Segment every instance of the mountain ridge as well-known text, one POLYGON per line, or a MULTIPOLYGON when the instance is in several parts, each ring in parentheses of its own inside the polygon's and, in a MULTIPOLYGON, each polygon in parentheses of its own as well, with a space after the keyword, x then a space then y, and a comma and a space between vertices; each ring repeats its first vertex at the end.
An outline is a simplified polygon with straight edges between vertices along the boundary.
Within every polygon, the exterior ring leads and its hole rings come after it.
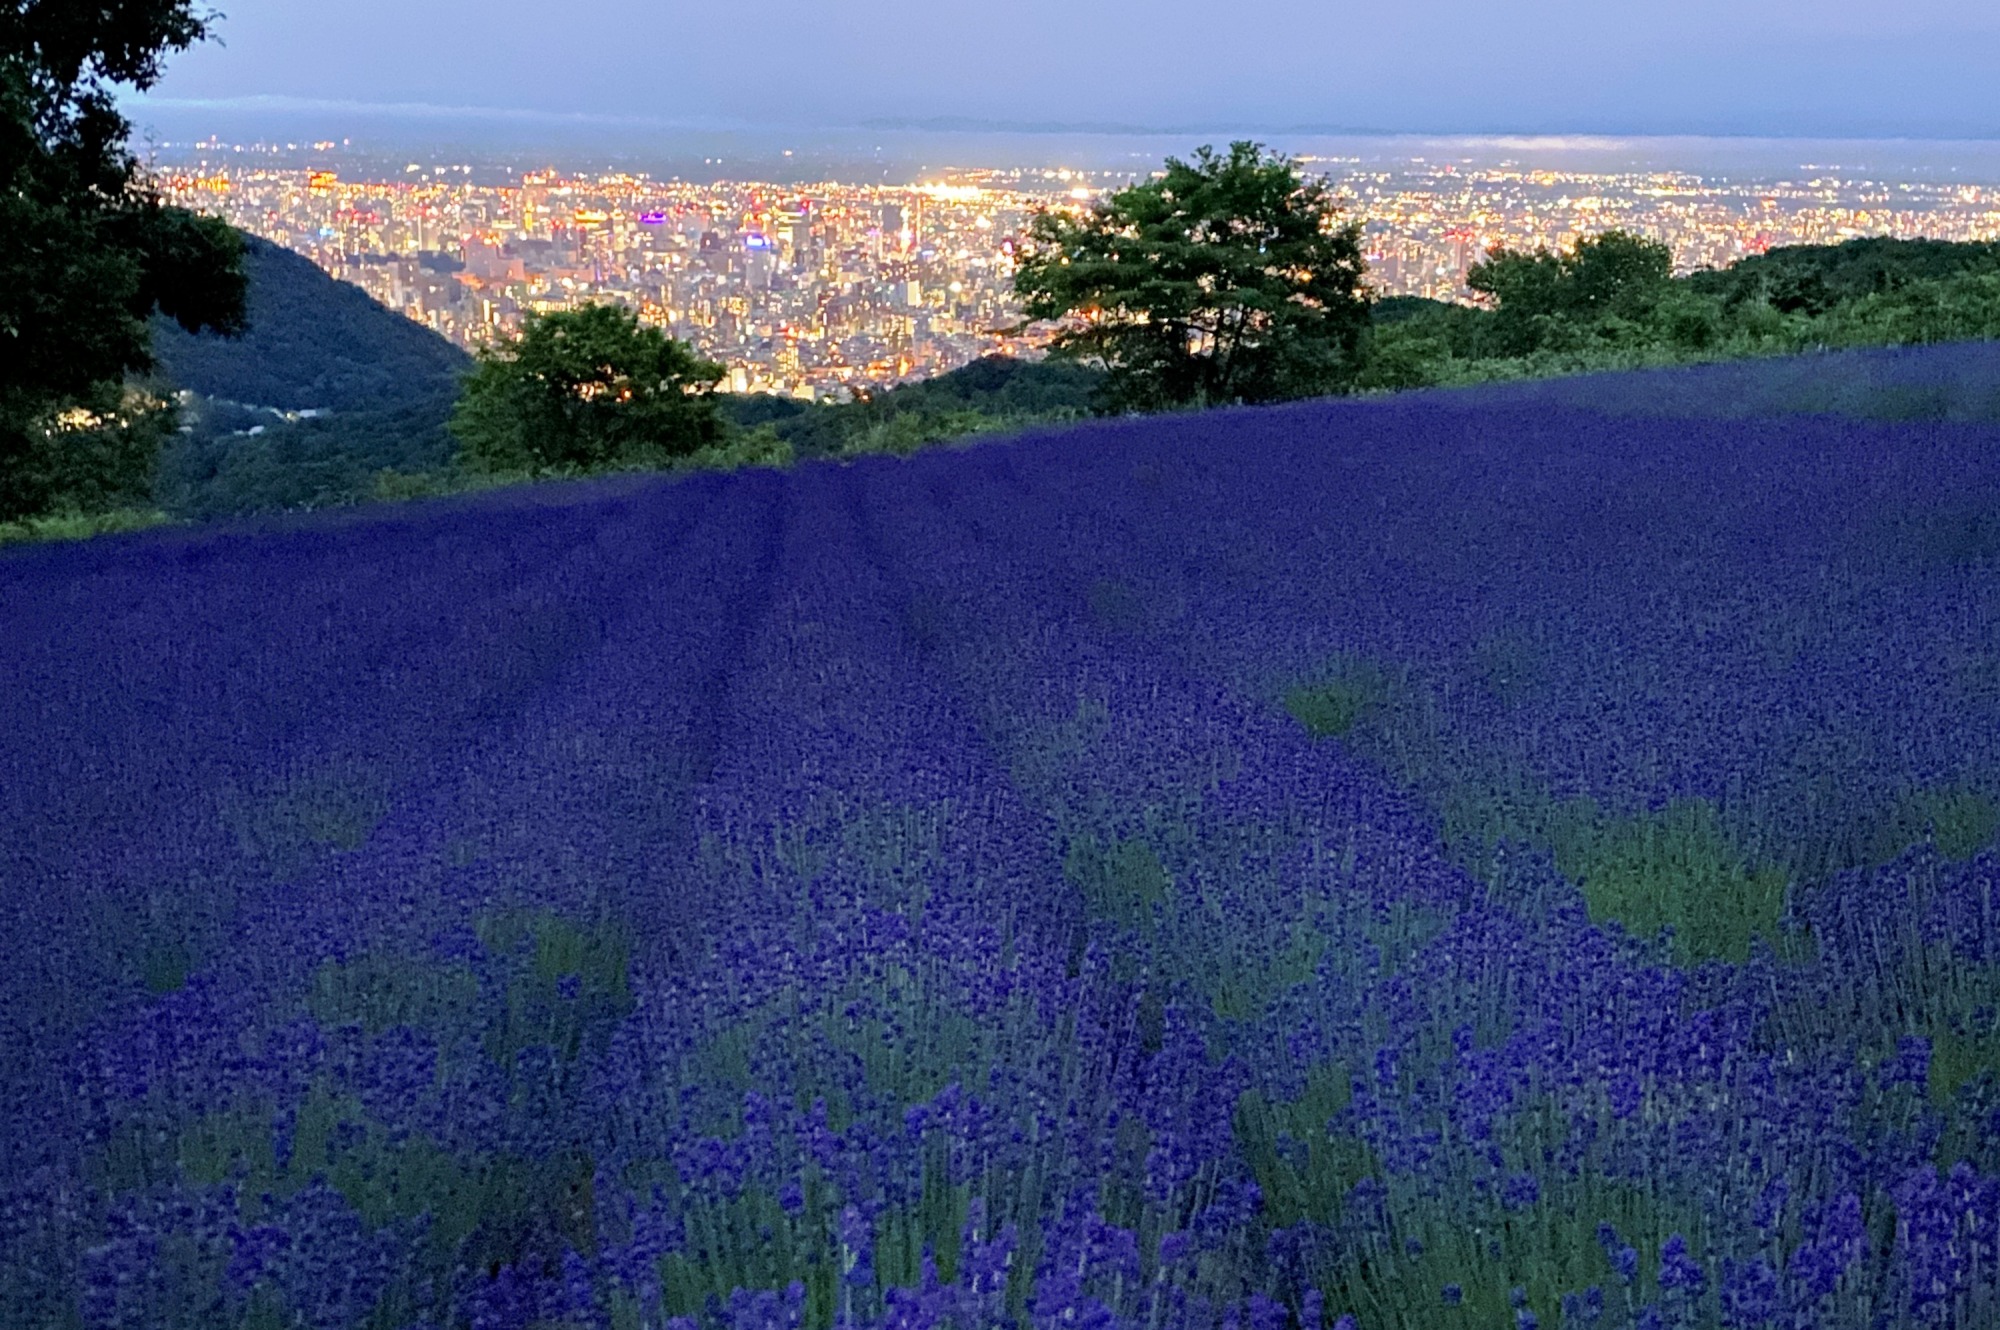
POLYGON ((249 279, 247 332, 233 339, 207 332, 192 335, 167 319, 155 320, 153 345, 159 373, 174 386, 210 398, 279 410, 370 411, 449 401, 455 396, 458 377, 471 367, 472 358, 436 332, 384 306, 359 287, 331 276, 304 256, 257 236, 245 234, 245 268, 249 279))

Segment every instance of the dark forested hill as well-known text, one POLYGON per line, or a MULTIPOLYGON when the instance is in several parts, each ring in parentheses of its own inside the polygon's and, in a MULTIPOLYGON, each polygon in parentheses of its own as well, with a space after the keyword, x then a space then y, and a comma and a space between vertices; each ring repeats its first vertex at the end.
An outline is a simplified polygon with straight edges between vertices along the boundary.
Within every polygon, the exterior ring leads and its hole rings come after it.
POLYGON ((1920 282, 1942 282, 2000 270, 2000 244, 1878 237, 1862 237, 1837 244, 1785 246, 1738 260, 1727 268, 1691 273, 1686 281, 1693 290, 1731 302, 1763 298, 1783 312, 1823 313, 1838 304, 1920 282))
POLYGON ((187 429, 171 441, 160 459, 156 499, 168 511, 189 517, 346 503, 372 493, 381 472, 426 473, 448 464, 454 448, 445 426, 470 357, 439 335, 378 303, 357 287, 335 279, 302 256, 256 237, 246 237, 249 329, 240 339, 188 334, 167 320, 155 323, 154 346, 161 378, 196 395, 182 415, 187 429), (287 421, 281 413, 311 410, 327 414, 287 421))
POLYGON ((247 237, 249 332, 237 339, 188 334, 166 319, 155 324, 154 348, 163 376, 175 386, 209 397, 286 410, 321 408, 339 412, 371 411, 451 400, 471 358, 438 334, 390 310, 353 285, 332 278, 307 258, 256 237, 247 237))

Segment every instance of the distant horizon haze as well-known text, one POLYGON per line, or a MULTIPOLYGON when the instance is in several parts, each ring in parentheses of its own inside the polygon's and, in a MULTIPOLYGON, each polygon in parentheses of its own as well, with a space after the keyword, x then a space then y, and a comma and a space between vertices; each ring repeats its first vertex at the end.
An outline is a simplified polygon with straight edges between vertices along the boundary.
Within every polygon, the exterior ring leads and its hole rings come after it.
POLYGON ((690 181, 826 182, 913 185, 982 171, 1031 172, 1068 168, 1094 175, 1099 185, 1146 176, 1168 158, 1244 136, 1305 160, 1309 171, 1402 171, 1450 164, 1464 170, 1527 169, 1598 175, 1671 172, 1721 182, 1788 181, 1824 176, 1891 182, 1949 181, 1967 186, 2000 187, 2000 139, 1839 139, 1726 136, 1320 134, 1245 126, 1160 132, 1051 125, 1016 127, 877 125, 871 128, 778 127, 478 108, 367 105, 348 101, 266 98, 220 101, 130 98, 139 154, 165 168, 229 162, 333 171, 348 179, 401 178, 410 170, 471 170, 473 179, 493 184, 523 171, 551 169, 577 174, 630 173, 690 181))
POLYGON ((1287 0, 1241 0, 1225 20, 1185 0, 1022 0, 1002 11, 888 1, 870 7, 774 0, 754 11, 674 0, 574 0, 560 8, 519 0, 347 0, 339 7, 233 0, 214 40, 176 58, 154 96, 135 101, 171 115, 281 101, 424 114, 586 122, 595 117, 748 129, 884 127, 1189 135, 1236 128, 1258 133, 1504 135, 1718 136, 1957 139, 2000 138, 2000 7, 1963 0, 1910 0, 1890 8, 1854 0, 1692 0, 1635 13, 1578 0, 1419 0, 1393 7, 1287 0))

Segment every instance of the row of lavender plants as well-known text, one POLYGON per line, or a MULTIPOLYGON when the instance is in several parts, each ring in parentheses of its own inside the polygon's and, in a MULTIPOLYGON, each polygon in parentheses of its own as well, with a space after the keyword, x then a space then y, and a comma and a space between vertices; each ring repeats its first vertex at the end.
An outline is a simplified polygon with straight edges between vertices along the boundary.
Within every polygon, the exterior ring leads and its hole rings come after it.
POLYGON ((0 564, 8 727, 0 745, 8 901, 24 958, 4 982, 8 1081, 0 1319, 27 1326, 726 1327, 1911 1327, 2000 1318, 2000 1102, 1993 1075, 2000 941, 1992 819, 1995 567, 1965 515, 1994 496, 1990 438, 1934 428, 1660 422, 1428 407, 1311 407, 1130 424, 910 461, 505 496, 286 530, 144 537, 0 564))
MULTIPOLYGON (((1077 624, 1117 642, 1101 673, 1129 671, 1138 637, 1268 713, 1277 701, 1343 735, 1368 766, 1415 790, 1433 825, 1472 824, 1457 854, 1510 915, 1576 924, 1541 967, 1511 961, 1497 990, 1465 981, 1461 910, 1429 956, 1422 924, 1406 937, 1445 988, 1429 1037, 1442 1064, 1410 1081, 1408 1040, 1427 1022, 1403 1000, 1364 1033, 1340 1055, 1338 1082, 1370 1063, 1409 1092, 1443 1095, 1483 1035, 1554 1029, 1584 1033, 1581 1067, 1512 1070, 1515 1086, 1560 1080, 1563 1108, 1522 1142, 1575 1178, 1577 1151, 1616 1144, 1615 1122, 1671 1130, 1639 1158, 1606 1158, 1605 1176, 1646 1181, 1683 1252, 1693 1228, 1797 1203, 1806 1176, 1825 1215, 1866 1215, 1880 1256, 1867 1299, 1836 1306, 1803 1210, 1786 1240, 1761 1227, 1707 1238, 1706 1304, 1680 1313, 1730 1324, 1956 1320, 1992 1314, 1996 1057, 1992 774, 1994 551, 1955 538, 1995 495, 1990 439, 1977 433, 1790 423, 1763 431, 1613 428, 1601 420, 1411 412, 1389 430, 1379 414, 1243 415, 1227 456, 1157 434, 1094 455, 1089 475, 1063 477, 1001 454, 992 463, 1027 494, 1012 541, 1040 552, 1037 585, 1067 583, 1077 624), (1651 1034, 1618 1029, 1619 1000, 1589 989, 1606 934, 1651 941, 1664 989, 1632 988, 1651 1034), (1677 1055, 1761 1087, 1682 1089, 1693 1117, 1667 1112, 1655 1097, 1677 1055), (1785 816, 1828 790, 1872 835, 1828 853, 1812 818, 1785 816), (1585 983, 1573 1012, 1490 1021, 1525 974, 1532 1005, 1585 983), (1494 632, 1518 633, 1549 653, 1494 673, 1494 632), (1512 423, 1505 473, 1479 465, 1497 425, 1512 423), (1959 1189, 1926 1232, 1917 1216, 1943 1176, 1959 1189), (1535 852, 1581 861, 1571 883, 1552 884, 1535 852), (1291 676, 1320 684, 1274 690, 1270 662, 1292 649, 1291 676), (1776 631, 1792 640, 1758 672, 1744 663, 1776 631), (1769 736, 1791 729, 1815 745, 1808 763, 1769 736), (1691 1021, 1688 1046, 1652 1023, 1670 1012, 1691 1021), (1800 1116, 1819 1127, 1795 1141, 1769 1131, 1800 1116), (1691 749, 1684 771, 1662 776, 1659 753, 1691 749), (1621 742, 1646 756, 1641 774, 1619 771, 1621 742), (1779 715, 1730 714, 1730 693, 1779 715), (1748 1171, 1735 1189, 1716 1190, 1732 1164, 1748 1171), (1896 1269, 1926 1247, 1937 1267, 1896 1269), (1635 678, 1654 717, 1627 701, 1635 678), (1874 759, 1820 760, 1842 747, 1874 759), (1796 1108, 1801 1076, 1819 1092, 1796 1108)), ((1100 728, 1145 736, 1125 764, 1093 747, 1086 767, 1159 774, 1168 683, 1153 677, 1119 709, 1116 684, 1093 703, 1100 728)), ((1222 970, 1312 977, 1310 1001, 1325 1002, 1323 942, 1282 907, 1257 958, 1222 970)), ((1236 865, 1212 873, 1224 895, 1163 950, 1185 961, 1223 920, 1238 930, 1274 899, 1270 884, 1236 865)), ((1239 788, 1251 717, 1231 717, 1190 753, 1189 785, 1215 779, 1209 810, 1239 788)), ((1176 837, 1145 828, 1148 929, 1182 911, 1200 868, 1165 858, 1176 837)), ((1633 1200, 1622 1184, 1610 1198, 1562 1197, 1557 1211, 1585 1228, 1633 1200)), ((1183 747, 1227 705, 1204 697, 1165 725, 1183 747)), ((1588 1320, 1602 1283, 1514 1309, 1562 1307, 1588 1320)), ((1452 1127, 1435 1119, 1412 1127, 1424 1170, 1452 1127)), ((1283 1023, 1257 1031, 1245 1057, 1289 1045, 1301 1032, 1283 1023)), ((1210 853, 1233 838, 1212 823, 1178 841, 1210 853)), ((1157 786, 1094 802, 1126 809, 1159 795, 1157 786)), ((1265 825, 1281 796, 1265 789, 1248 806, 1265 825)), ((1477 1174, 1452 1178, 1446 1196, 1485 1191, 1477 1174)), ((1323 790, 1323 781, 1288 773, 1276 789, 1323 790)), ((1516 1198, 1547 1194, 1544 1178, 1518 1182, 1516 1198)), ((1573 1224, 1556 1245, 1584 1251, 1573 1224)))

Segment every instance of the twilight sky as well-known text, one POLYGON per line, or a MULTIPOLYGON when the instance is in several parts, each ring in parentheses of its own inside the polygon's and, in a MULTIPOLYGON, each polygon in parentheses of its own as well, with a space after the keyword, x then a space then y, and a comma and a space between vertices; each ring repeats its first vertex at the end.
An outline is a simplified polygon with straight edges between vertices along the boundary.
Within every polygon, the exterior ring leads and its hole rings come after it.
POLYGON ((180 57, 155 95, 164 103, 270 97, 807 127, 956 117, 1002 124, 1106 124, 1203 130, 1305 127, 1437 133, 1657 133, 2000 138, 2000 6, 1988 0, 1294 0, 1028 0, 973 4, 941 0, 701 0, 223 0, 222 40, 180 57))

